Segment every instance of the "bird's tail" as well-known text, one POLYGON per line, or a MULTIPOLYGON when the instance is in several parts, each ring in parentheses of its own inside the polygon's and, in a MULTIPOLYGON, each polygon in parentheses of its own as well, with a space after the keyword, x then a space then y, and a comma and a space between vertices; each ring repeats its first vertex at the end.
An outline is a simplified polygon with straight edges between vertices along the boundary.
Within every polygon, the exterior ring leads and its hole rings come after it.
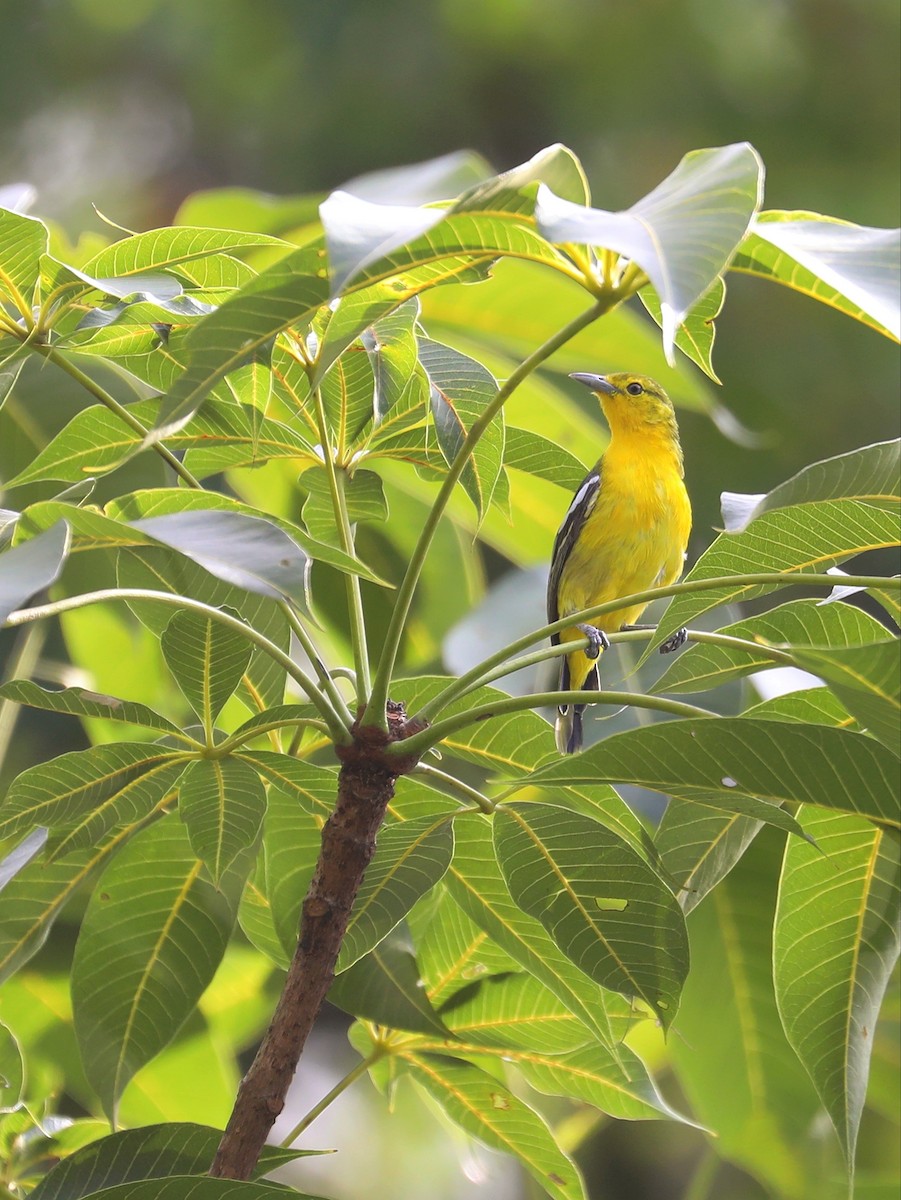
MULTIPOLYGON (((562 754, 572 754, 581 750, 583 741, 582 717, 586 704, 558 705, 555 727, 555 738, 558 751, 562 754)), ((598 663, 594 663, 584 682, 581 690, 591 691, 599 690, 600 686, 598 663)), ((564 659, 561 671, 560 690, 570 690, 570 673, 568 660, 564 659)))

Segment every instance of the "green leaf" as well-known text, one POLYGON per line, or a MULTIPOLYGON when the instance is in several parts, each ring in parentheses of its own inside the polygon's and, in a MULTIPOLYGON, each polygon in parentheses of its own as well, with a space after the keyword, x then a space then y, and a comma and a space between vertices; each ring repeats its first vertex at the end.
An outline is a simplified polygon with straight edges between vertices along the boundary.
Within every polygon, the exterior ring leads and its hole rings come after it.
POLYGON ((525 912, 511 897, 494 853, 490 823, 474 814, 455 820, 455 855, 446 878, 448 890, 467 916, 510 956, 541 982, 606 1046, 615 1047, 622 1038, 628 1018, 628 1006, 614 993, 606 992, 572 963, 558 947, 538 919, 525 912))
POLYGON ((771 210, 759 213, 733 261, 732 269, 765 277, 813 297, 897 340, 901 337, 898 297, 901 242, 898 230, 864 227, 811 212, 771 210))
POLYGON ((408 940, 400 931, 394 930, 385 937, 376 948, 360 959, 335 979, 328 993, 329 1001, 350 1014, 392 1028, 441 1037, 450 1036, 423 991, 416 959, 408 940))
POLYGON ((186 826, 192 849, 204 862, 217 886, 239 854, 253 846, 257 839, 267 807, 264 787, 257 773, 238 758, 202 759, 191 764, 182 779, 179 789, 179 814, 186 826))
POLYGON ((145 743, 122 742, 69 752, 23 771, 11 784, 0 811, 0 838, 40 825, 68 831, 74 824, 79 835, 74 840, 97 836, 123 821, 134 820, 154 808, 183 768, 186 760, 183 754, 145 743))
MULTIPOLYGON (((172 1176, 162 1179, 126 1183, 86 1195, 83 1200, 285 1200, 285 1188, 282 1184, 252 1182, 193 1176, 172 1176)), ((317 1200, 317 1198, 291 1189, 290 1194, 298 1200, 317 1200)))
POLYGON ((22 343, 17 340, 0 334, 0 409, 14 388, 25 362, 27 352, 22 343))
POLYGON ((276 599, 288 597, 305 609, 307 556, 283 530, 269 521, 235 512, 210 509, 205 511, 187 510, 141 519, 132 523, 135 528, 197 563, 216 577, 245 590, 276 599))
POLYGON ((169 817, 136 835, 105 870, 89 901, 77 943, 72 970, 72 995, 76 1030, 86 1072, 108 1115, 114 1117, 122 1090, 134 1074, 170 1041, 196 1004, 218 967, 235 921, 240 883, 218 889, 203 877, 202 865, 192 852, 182 823, 169 817))
MULTIPOLYGON (((556 759, 551 728, 543 718, 532 712, 519 712, 510 716, 471 725, 453 734, 442 742, 442 751, 465 760, 504 774, 533 769, 550 759, 556 759)), ((405 702, 408 714, 415 716, 417 709, 452 682, 450 677, 420 676, 410 679, 398 680, 392 684, 392 697, 405 702)), ((442 718, 494 700, 508 698, 506 693, 491 687, 481 687, 442 710, 442 718)))
POLYGON ((667 1029, 677 1011, 680 991, 688 970, 688 951, 684 920, 674 897, 631 846, 598 822, 565 808, 529 802, 500 807, 494 817, 494 841, 498 860, 513 898, 525 911, 538 918, 561 950, 583 971, 602 986, 642 1000, 656 1012, 667 1029))
POLYGON ((655 841, 664 868, 679 885, 678 899, 686 916, 735 865, 763 826, 763 822, 741 814, 716 812, 677 797, 671 797, 656 832, 655 841))
MULTIPOLYGON (((311 445, 301 434, 278 421, 267 418, 260 420, 248 407, 211 399, 202 412, 196 415, 189 428, 177 432, 166 440, 171 451, 188 450, 187 462, 194 473, 201 477, 235 466, 258 464, 274 458, 285 458, 316 461, 311 445)), ((139 452, 142 446, 142 435, 128 428, 117 415, 103 406, 95 405, 80 411, 6 486, 17 486, 44 480, 82 481, 86 475, 102 475, 122 464, 139 452)), ((148 400, 129 405, 129 412, 145 425, 152 424, 161 408, 158 400, 148 400)))
MULTIPOLYGON (((318 466, 306 470, 301 477, 301 485, 308 493, 302 509, 303 521, 312 536, 322 542, 337 541, 338 535, 334 509, 326 467, 318 466)), ((345 474, 341 482, 350 522, 384 522, 389 515, 381 478, 372 471, 358 470, 351 477, 345 474)))
POLYGON ((0 1113, 14 1112, 20 1105, 25 1084, 25 1066, 21 1049, 13 1032, 4 1024, 0 1023, 0 1113))
POLYGON ((188 366, 175 382, 162 407, 153 431, 154 439, 166 438, 186 424, 200 407, 209 391, 232 370, 251 358, 257 350, 291 324, 303 325, 328 298, 323 249, 315 244, 296 250, 259 274, 209 316, 192 328, 182 346, 188 357, 188 366))
POLYGON ((554 994, 533 976, 519 969, 519 964, 513 963, 514 971, 474 979, 446 1001, 438 1011, 441 1018, 461 1041, 492 1047, 539 1052, 543 1055, 554 1056, 585 1045, 591 1038, 589 1030, 554 994))
POLYGON ((513 428, 508 425, 505 430, 504 465, 520 470, 534 477, 548 480, 568 490, 575 491, 588 472, 579 459, 551 440, 529 430, 513 428))
POLYGON ((542 1118, 495 1078, 471 1064, 433 1055, 404 1054, 406 1069, 451 1119, 469 1134, 490 1147, 513 1154, 545 1191, 556 1200, 584 1200, 585 1194, 583 1184, 575 1165, 559 1146, 542 1118))
POLYGON ((901 948, 901 867, 898 838, 856 817, 811 809, 803 811, 799 819, 818 847, 791 838, 786 846, 775 924, 774 965, 777 1002, 787 1037, 807 1070, 839 1136, 851 1177, 861 1116, 866 1096, 870 1058, 880 1005, 901 948))
MULTIPOLYGON (((117 1132, 81 1148, 54 1167, 39 1183, 31 1194, 34 1200, 76 1200, 98 1191, 125 1183, 164 1178, 173 1175, 206 1175, 222 1135, 221 1131, 204 1125, 187 1123, 168 1123, 117 1132)), ((304 1155, 304 1151, 265 1147, 254 1171, 255 1178, 304 1155)))
POLYGON ((866 729, 897 754, 901 748, 901 658, 898 641, 894 639, 869 644, 827 649, 811 648, 793 649, 792 653, 799 666, 825 679, 847 709, 866 729))
POLYGON ((613 250, 643 269, 660 297, 664 346, 669 354, 679 326, 728 265, 745 234, 761 200, 763 169, 759 156, 747 142, 691 152, 659 186, 625 212, 614 213, 565 202, 546 188, 540 189, 536 213, 537 226, 551 242, 587 244, 613 250))
POLYGON ((824 605, 814 600, 798 600, 720 628, 719 634, 762 644, 760 654, 750 645, 746 648, 700 642, 692 644, 675 658, 651 689, 655 693, 687 693, 707 690, 754 672, 769 669, 780 665, 762 651, 773 645, 794 655, 797 647, 816 646, 843 647, 860 645, 885 636, 886 628, 864 611, 853 606, 839 603, 824 605))
MULTIPOLYGON (((896 517, 871 505, 854 500, 834 500, 766 512, 742 533, 720 535, 686 576, 685 583, 731 575, 788 572, 797 573, 797 585, 803 585, 805 571, 820 573, 844 559, 871 549, 891 547, 898 544, 898 523, 896 517)), ((786 585, 734 585, 675 596, 661 619, 647 650, 646 655, 678 629, 689 624, 700 614, 716 607, 754 598, 786 585)))
POLYGON ((161 647, 168 666, 179 686, 206 730, 211 731, 222 708, 237 688, 249 665, 253 648, 251 642, 232 629, 197 612, 187 610, 174 613, 162 635, 161 647))
POLYGON ((733 870, 689 917, 692 968, 685 985, 678 1020, 667 1047, 677 1080, 698 1120, 715 1134, 717 1156, 738 1163, 763 1183, 765 1192, 792 1200, 807 1200, 811 1196, 812 1164, 822 1162, 823 1148, 818 1137, 809 1158, 804 1155, 819 1106, 807 1078, 785 1038, 776 1007, 772 974, 772 937, 776 886, 784 835, 765 828, 733 870))
POLYGON ((215 229, 182 225, 152 230, 117 241, 100 252, 83 265, 83 271, 93 274, 120 278, 148 270, 165 270, 224 250, 270 248, 292 249, 291 244, 279 238, 260 233, 248 233, 227 229, 215 229))
POLYGON ((68 554, 70 542, 70 531, 65 522, 60 521, 45 532, 0 554, 0 626, 4 623, 12 612, 24 606, 32 596, 50 586, 58 577, 68 554))
POLYGON ((15 679, 0 686, 0 698, 46 711, 89 717, 96 717, 138 725, 160 730, 178 737, 184 737, 177 725, 144 704, 92 692, 83 688, 73 687, 56 690, 47 690, 27 679, 15 679))
POLYGON ((899 473, 901 469, 901 439, 871 445, 809 465, 765 495, 748 495, 724 492, 721 498, 725 529, 731 533, 740 533, 754 520, 766 512, 816 501, 854 499, 897 513, 899 502, 899 473))
MULTIPOLYGON (((721 278, 717 278, 711 287, 692 308, 676 329, 674 343, 689 359, 695 363, 716 383, 721 383, 713 368, 712 355, 716 332, 715 321, 720 314, 725 301, 725 284, 721 278)), ((645 287, 638 292, 639 299, 659 326, 663 320, 659 295, 653 288, 645 287)))
POLYGON ((355 901, 336 966, 336 974, 342 973, 379 943, 406 915, 415 903, 440 880, 448 868, 453 852, 453 827, 448 817, 426 817, 386 825, 379 834, 377 848, 355 901))
MULTIPOLYGON (((476 361, 440 343, 424 338, 419 338, 419 358, 429 378, 431 406, 437 440, 442 454, 448 465, 453 463, 468 433, 497 394, 498 386, 492 375, 476 361)), ((503 465, 504 453, 504 428, 500 414, 484 432, 459 479, 475 507, 480 519, 488 509, 503 465)))
POLYGON ((561 758, 534 772, 528 781, 532 785, 609 782, 630 783, 691 799, 696 793, 720 796, 723 808, 730 808, 730 797, 755 796, 771 803, 804 802, 858 814, 893 826, 901 826, 896 757, 872 738, 841 729, 745 717, 670 721, 613 735, 577 756, 561 758))
POLYGON ((43 223, 35 219, 0 207, 0 295, 5 295, 19 313, 31 320, 34 291, 39 276, 40 258, 47 248, 48 232, 43 223))

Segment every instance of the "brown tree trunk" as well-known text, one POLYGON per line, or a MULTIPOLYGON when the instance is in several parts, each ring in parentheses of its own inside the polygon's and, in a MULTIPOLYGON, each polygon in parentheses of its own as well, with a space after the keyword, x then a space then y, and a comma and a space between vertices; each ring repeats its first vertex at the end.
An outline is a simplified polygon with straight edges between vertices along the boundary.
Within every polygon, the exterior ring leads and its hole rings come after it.
POLYGON ((249 1179, 270 1130, 279 1115, 305 1043, 334 976, 334 968, 356 895, 375 849, 376 836, 394 791, 397 775, 413 764, 385 758, 381 753, 384 743, 415 732, 404 723, 401 707, 391 705, 392 733, 386 736, 373 729, 355 729, 355 744, 338 752, 343 764, 339 774, 336 806, 323 829, 321 849, 314 877, 303 905, 298 944, 275 1012, 252 1064, 240 1086, 236 1102, 210 1171, 213 1176, 241 1180, 249 1179))

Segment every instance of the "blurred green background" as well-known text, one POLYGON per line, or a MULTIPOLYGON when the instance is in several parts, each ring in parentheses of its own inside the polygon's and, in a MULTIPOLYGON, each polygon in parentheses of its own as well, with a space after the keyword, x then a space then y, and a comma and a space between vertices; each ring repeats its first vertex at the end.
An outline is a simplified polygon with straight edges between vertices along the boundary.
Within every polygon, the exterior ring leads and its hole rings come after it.
MULTIPOLYGON (((0 2, 0 184, 24 180, 38 188, 34 214, 57 220, 74 240, 86 231, 110 232, 91 207, 130 230, 166 224, 188 193, 235 185, 280 194, 323 192, 362 172, 472 147, 503 170, 556 140, 569 144, 584 161, 598 207, 627 207, 657 183, 690 149, 748 139, 768 167, 767 208, 808 208, 872 226, 898 223, 901 97, 898 0, 567 0, 347 0, 329 5, 285 0, 7 0, 0 2)), ((899 434, 898 348, 862 326, 783 288, 732 276, 714 361, 724 385, 718 398, 756 438, 731 439, 704 414, 686 411, 680 418, 701 547, 711 539, 720 490, 763 492, 809 461, 899 434)), ((484 1194, 486 1171, 494 1200, 516 1200, 525 1193, 511 1168, 442 1135, 408 1095, 395 1122, 375 1126, 358 1105, 336 1115, 313 1142, 344 1147, 343 1167, 327 1161, 312 1186, 351 1197, 458 1197, 484 1194), (358 1155, 364 1128, 368 1167, 358 1155)), ((597 1200, 680 1197, 702 1142, 676 1129, 655 1125, 602 1130, 586 1143, 584 1164, 597 1200), (666 1163, 666 1174, 652 1173, 654 1160, 666 1163)), ((24 378, 29 410, 38 422, 72 398, 48 372, 24 378)), ((737 1174, 718 1178, 714 1195, 733 1200, 763 1196, 757 1184, 737 1174)), ((316 1096, 336 1077, 331 1058, 346 1051, 326 1039, 316 1053, 316 1096)), ((58 726, 44 723, 40 736, 61 750, 58 726)))

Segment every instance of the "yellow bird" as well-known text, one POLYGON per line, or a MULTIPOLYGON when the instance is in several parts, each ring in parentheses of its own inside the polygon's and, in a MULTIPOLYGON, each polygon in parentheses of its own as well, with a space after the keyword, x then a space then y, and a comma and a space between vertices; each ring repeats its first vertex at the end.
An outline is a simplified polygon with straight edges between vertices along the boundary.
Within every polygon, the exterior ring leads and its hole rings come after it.
MULTIPOLYGON (((623 373, 604 375, 574 373, 570 377, 588 386, 599 399, 612 436, 604 454, 579 487, 554 541, 547 596, 549 624, 583 609, 677 580, 683 569, 691 522, 690 504, 683 480, 683 459, 673 404, 660 385, 646 376, 623 373)), ((551 637, 552 645, 589 637, 589 648, 574 650, 562 659, 560 690, 600 690, 598 657, 609 645, 607 634, 635 625, 647 604, 639 603, 599 616, 589 624, 575 625, 551 637)), ((573 753, 582 747, 582 704, 559 705, 555 736, 560 753, 573 753)), ((661 652, 668 653, 684 643, 687 631, 681 630, 661 646, 661 652)))

